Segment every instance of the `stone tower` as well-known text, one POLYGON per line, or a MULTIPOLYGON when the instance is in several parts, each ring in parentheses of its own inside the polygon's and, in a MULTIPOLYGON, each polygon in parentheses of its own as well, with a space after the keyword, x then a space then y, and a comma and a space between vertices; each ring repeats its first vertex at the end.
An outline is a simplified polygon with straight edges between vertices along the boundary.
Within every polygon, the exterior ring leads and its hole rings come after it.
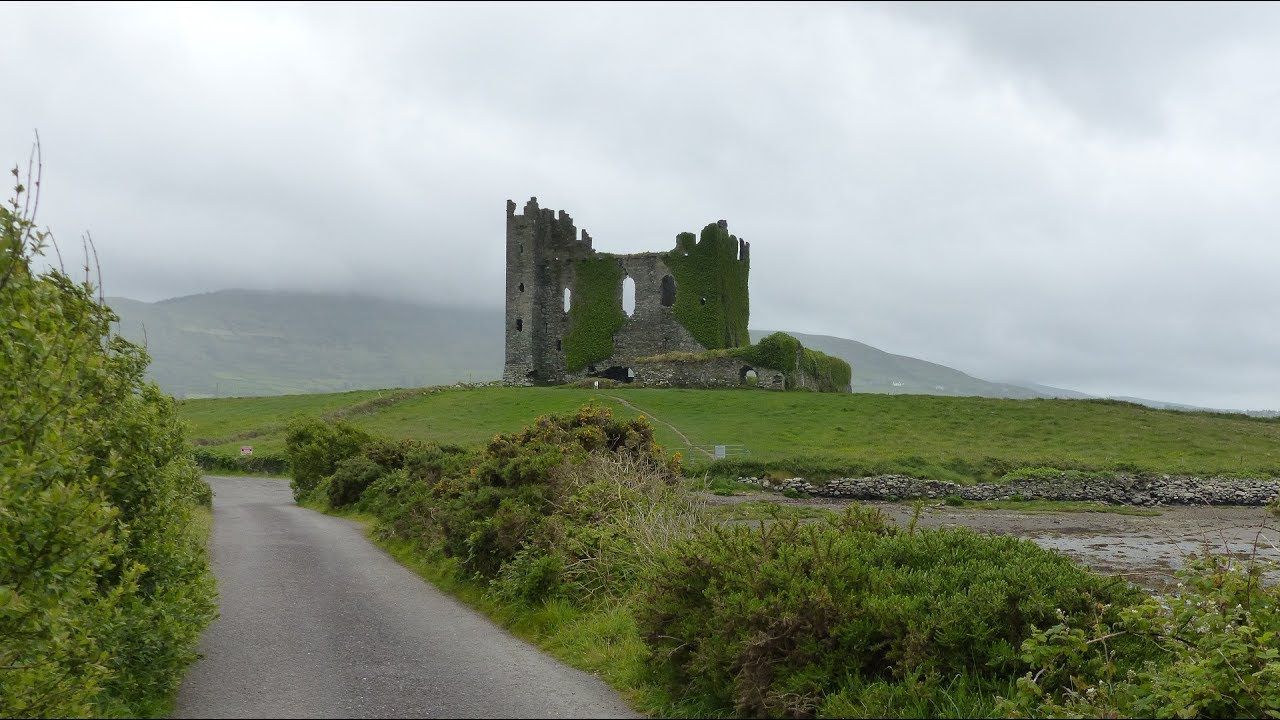
POLYGON ((556 214, 552 209, 540 209, 535 196, 526 203, 522 214, 515 214, 516 204, 508 199, 506 221, 506 308, 505 357, 503 380, 505 384, 524 385, 555 382, 560 379, 548 369, 564 366, 563 336, 567 328, 568 316, 560 308, 561 298, 556 296, 556 291, 570 286, 566 261, 592 255, 591 240, 585 229, 578 237, 571 217, 563 210, 556 214))

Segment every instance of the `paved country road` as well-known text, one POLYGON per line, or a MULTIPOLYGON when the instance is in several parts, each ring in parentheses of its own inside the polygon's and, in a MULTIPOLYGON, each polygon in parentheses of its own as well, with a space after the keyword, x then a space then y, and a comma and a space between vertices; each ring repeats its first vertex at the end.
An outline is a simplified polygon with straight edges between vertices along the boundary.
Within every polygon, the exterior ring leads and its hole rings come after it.
POLYGON ((221 617, 208 628, 199 647, 204 657, 192 666, 178 694, 176 717, 636 717, 605 683, 548 657, 412 574, 367 540, 357 524, 294 506, 287 481, 265 479, 212 477, 215 520, 211 551, 219 588, 221 617))

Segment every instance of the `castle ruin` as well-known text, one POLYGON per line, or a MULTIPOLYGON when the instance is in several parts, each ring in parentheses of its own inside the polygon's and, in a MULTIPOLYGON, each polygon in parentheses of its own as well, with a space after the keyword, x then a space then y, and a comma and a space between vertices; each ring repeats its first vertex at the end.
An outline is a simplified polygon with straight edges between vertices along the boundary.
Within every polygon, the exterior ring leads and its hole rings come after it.
POLYGON ((752 345, 748 334, 750 245, 728 233, 726 221, 708 224, 699 235, 681 232, 672 251, 617 254, 597 252, 586 229, 579 232, 567 212, 541 208, 533 197, 518 215, 516 204, 508 199, 506 219, 506 310, 504 383, 511 385, 556 385, 596 378, 653 387, 749 387, 778 390, 796 388, 824 389, 812 361, 822 354, 802 349, 794 338, 765 355, 752 345), (624 292, 635 295, 631 312, 624 311, 624 292))

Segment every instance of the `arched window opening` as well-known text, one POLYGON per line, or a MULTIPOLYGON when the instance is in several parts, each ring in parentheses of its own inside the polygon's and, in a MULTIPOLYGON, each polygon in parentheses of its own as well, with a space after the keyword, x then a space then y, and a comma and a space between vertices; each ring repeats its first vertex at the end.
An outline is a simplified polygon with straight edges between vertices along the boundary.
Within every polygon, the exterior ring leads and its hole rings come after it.
POLYGON ((516 323, 516 330, 520 333, 523 329, 523 321, 521 318, 517 318, 516 323))
POLYGON ((556 343, 556 350, 558 351, 562 351, 562 339, 557 338, 556 343))
POLYGON ((522 254, 524 250, 524 246, 523 243, 519 243, 518 246, 518 254, 522 254))
POLYGON ((622 304, 624 312, 628 317, 633 316, 636 308, 636 299, 635 280, 628 275, 623 282, 623 289, 622 304))
POLYGON ((740 372, 740 383, 749 386, 757 386, 759 383, 759 377, 757 372, 754 368, 748 367, 743 367, 740 372))
POLYGON ((566 287, 563 293, 563 310, 566 314, 570 311, 571 305, 571 292, 570 288, 566 287))
POLYGON ((670 275, 665 275, 661 281, 661 305, 668 307, 674 306, 676 294, 676 284, 674 278, 670 275))
POLYGON ((524 283, 520 283, 518 286, 519 292, 523 293, 525 291, 525 287, 524 283))

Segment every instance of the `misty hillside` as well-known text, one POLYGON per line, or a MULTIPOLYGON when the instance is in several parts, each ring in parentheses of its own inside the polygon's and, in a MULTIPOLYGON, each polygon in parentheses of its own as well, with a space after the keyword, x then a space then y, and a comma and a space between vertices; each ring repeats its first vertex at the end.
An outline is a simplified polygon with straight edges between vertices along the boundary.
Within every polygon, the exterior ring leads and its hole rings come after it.
MULTIPOLYGON (((498 379, 502 363, 502 316, 500 310, 421 305, 346 295, 229 290, 150 303, 111 297, 107 301, 121 317, 121 334, 141 343, 144 339, 152 356, 151 376, 167 391, 179 397, 292 394, 367 388, 406 387, 498 379)), ((987 382, 942 365, 886 352, 853 340, 793 333, 807 346, 842 357, 854 366, 854 391, 1025 398, 1050 395, 1015 385, 987 382)), ((768 333, 752 330, 753 341, 768 333)))
MULTIPOLYGON (((907 356, 892 354, 857 341, 834 337, 790 332, 807 347, 843 358, 853 366, 853 388, 855 392, 965 396, 977 396, 1024 399, 1051 396, 1046 392, 1038 392, 1022 386, 991 382, 979 379, 949 367, 907 356)), ((773 331, 752 330, 751 334, 753 343, 773 331)))
POLYGON ((351 389, 418 386, 498 378, 502 363, 501 315, 498 311, 421 305, 339 295, 229 290, 150 303, 111 297, 107 303, 121 316, 121 334, 137 342, 145 341, 152 358, 151 374, 161 387, 178 397, 287 394, 337 391, 351 389))

